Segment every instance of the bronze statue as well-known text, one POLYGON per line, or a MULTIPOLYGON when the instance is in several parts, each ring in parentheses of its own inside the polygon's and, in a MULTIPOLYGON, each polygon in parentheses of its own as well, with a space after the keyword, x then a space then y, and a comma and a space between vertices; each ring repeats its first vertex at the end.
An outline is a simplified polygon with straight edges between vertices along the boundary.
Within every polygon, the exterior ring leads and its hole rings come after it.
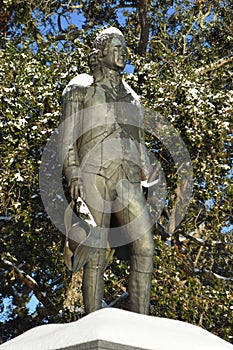
MULTIPOLYGON (((122 245, 126 236, 130 238, 127 241, 130 252, 130 273, 128 287, 131 311, 147 314, 149 309, 152 270, 153 266, 153 242, 150 219, 146 206, 146 202, 142 189, 141 182, 149 178, 151 170, 144 144, 143 123, 143 112, 137 95, 126 83, 121 75, 126 63, 127 55, 126 45, 123 35, 118 29, 111 27, 101 32, 95 40, 92 51, 89 57, 89 63, 93 76, 82 74, 72 79, 63 93, 63 117, 65 121, 62 144, 66 150, 65 160, 63 169, 69 185, 72 199, 76 201, 79 196, 84 199, 100 231, 100 240, 98 246, 88 258, 84 265, 83 280, 83 295, 86 314, 101 308, 104 291, 104 281, 103 276, 108 242, 113 246, 122 245), (116 230, 110 233, 112 214, 117 220, 116 230)), ((78 259, 77 253, 74 259, 78 259)))

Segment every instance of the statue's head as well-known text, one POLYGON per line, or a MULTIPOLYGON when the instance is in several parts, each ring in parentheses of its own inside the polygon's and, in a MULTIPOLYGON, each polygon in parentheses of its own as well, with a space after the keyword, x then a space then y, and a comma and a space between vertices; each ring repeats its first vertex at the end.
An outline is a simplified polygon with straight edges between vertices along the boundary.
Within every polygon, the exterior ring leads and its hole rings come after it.
POLYGON ((93 49, 89 57, 89 65, 93 71, 99 67, 107 67, 114 70, 121 72, 124 68, 126 63, 127 55, 126 44, 122 32, 118 29, 114 27, 110 27, 110 28, 103 30, 96 38, 93 45, 93 49))

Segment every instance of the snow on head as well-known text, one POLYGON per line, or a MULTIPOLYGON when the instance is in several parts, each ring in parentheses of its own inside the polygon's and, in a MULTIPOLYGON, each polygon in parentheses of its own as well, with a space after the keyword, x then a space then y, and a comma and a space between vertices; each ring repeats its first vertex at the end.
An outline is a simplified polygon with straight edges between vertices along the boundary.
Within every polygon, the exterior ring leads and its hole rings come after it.
POLYGON ((123 34, 118 28, 114 27, 110 27, 106 29, 105 29, 98 35, 96 39, 97 39, 103 35, 119 35, 123 37, 124 37, 123 34))

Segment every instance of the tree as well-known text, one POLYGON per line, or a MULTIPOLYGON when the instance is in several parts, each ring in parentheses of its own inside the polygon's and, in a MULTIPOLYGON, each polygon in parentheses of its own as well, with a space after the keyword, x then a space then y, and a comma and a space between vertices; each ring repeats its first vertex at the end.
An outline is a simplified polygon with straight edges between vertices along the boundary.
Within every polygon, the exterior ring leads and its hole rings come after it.
MULTIPOLYGON (((232 5, 230 1, 221 2, 216 0, 191 2, 187 1, 109 1, 99 4, 93 1, 13 1, 1 1, 0 19, 1 43, 1 132, 1 236, 0 240, 2 256, 0 266, 2 280, 0 288, 1 298, 1 309, 5 315, 2 319, 2 342, 34 326, 49 322, 69 322, 81 316, 77 310, 82 304, 80 296, 80 274, 73 276, 65 269, 61 252, 62 236, 47 216, 41 199, 38 180, 39 166, 46 141, 59 123, 62 90, 71 78, 78 73, 88 72, 87 58, 94 35, 102 26, 115 25, 125 34, 129 50, 129 67, 135 74, 126 74, 127 81, 141 96, 145 107, 164 116, 179 133, 184 141, 192 160, 194 182, 193 195, 185 216, 178 227, 174 221, 178 202, 182 200, 183 188, 177 190, 178 170, 167 147, 159 139, 148 133, 147 144, 162 165, 167 187, 165 209, 155 229, 155 266, 151 299, 151 314, 183 320, 199 325, 230 341, 232 324, 232 237, 231 224, 232 193, 231 180, 232 175, 231 134, 233 91, 232 87, 233 59, 231 48, 232 39, 232 5), (35 312, 31 314, 28 304, 34 294, 39 301, 35 312), (172 235, 171 248, 163 243, 172 235)), ((126 293, 128 268, 127 263, 119 262, 114 258, 106 270, 106 302, 111 303, 119 293, 126 293)), ((127 298, 116 304, 127 309, 127 298)))

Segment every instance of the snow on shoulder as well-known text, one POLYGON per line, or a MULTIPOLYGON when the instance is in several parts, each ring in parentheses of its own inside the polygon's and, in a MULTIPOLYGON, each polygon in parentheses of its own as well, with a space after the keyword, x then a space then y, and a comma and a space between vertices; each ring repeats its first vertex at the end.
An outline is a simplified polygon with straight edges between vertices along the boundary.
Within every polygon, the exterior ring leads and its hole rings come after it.
POLYGON ((94 80, 92 76, 86 73, 82 73, 84 74, 80 74, 71 79, 70 81, 63 91, 62 95, 63 97, 71 90, 77 88, 86 88, 90 86, 93 82, 94 80))
POLYGON ((175 320, 150 316, 146 316, 123 310, 111 308, 104 308, 88 315, 77 321, 66 324, 52 324, 36 327, 13 339, 1 345, 0 350, 51 350, 62 349, 79 344, 84 344, 96 340, 101 340, 113 343, 150 350, 233 350, 233 346, 229 343, 201 328, 187 323, 175 320))
POLYGON ((87 87, 91 85, 93 82, 93 77, 86 73, 84 73, 76 76, 72 79, 71 80, 68 84, 68 86, 74 85, 83 87, 87 87))

